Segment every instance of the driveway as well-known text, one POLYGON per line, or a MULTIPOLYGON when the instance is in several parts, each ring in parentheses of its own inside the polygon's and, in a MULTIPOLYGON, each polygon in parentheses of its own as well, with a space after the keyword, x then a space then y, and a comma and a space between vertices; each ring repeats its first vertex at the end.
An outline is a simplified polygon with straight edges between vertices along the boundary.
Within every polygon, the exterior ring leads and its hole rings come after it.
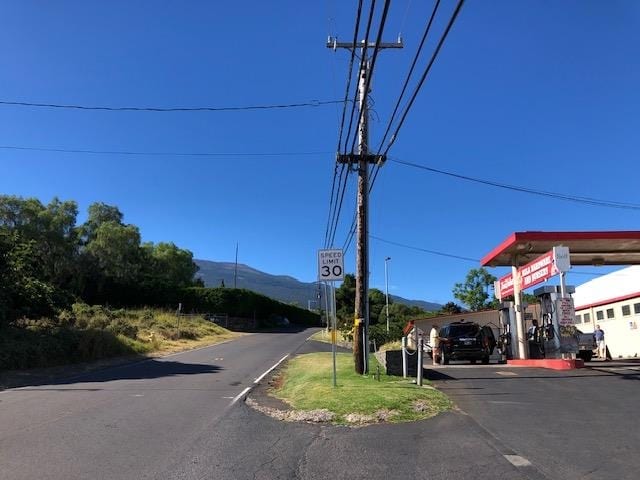
POLYGON ((428 367, 428 377, 433 379, 435 386, 447 394, 463 412, 469 415, 488 436, 523 459, 550 479, 637 479, 640 471, 640 457, 637 453, 640 446, 640 420, 637 414, 640 391, 640 362, 591 362, 587 368, 569 371, 557 371, 533 368, 517 368, 500 365, 456 365, 428 367))

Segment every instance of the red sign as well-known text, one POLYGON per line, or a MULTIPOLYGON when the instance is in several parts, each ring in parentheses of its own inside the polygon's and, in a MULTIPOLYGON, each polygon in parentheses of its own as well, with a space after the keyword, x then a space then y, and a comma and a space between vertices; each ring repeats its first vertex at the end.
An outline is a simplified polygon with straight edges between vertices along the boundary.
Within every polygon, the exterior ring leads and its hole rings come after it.
POLYGON ((502 299, 506 297, 514 294, 514 290, 513 275, 510 273, 503 277, 498 280, 498 294, 498 298, 502 299))
POLYGON ((521 285, 521 289, 523 290, 543 282, 555 275, 559 273, 555 266, 554 261, 553 251, 550 251, 539 257, 529 263, 518 269, 522 280, 521 285))
MULTIPOLYGON (((558 274, 559 272, 555 266, 553 251, 550 251, 518 269, 517 273, 520 283, 520 290, 526 289, 541 283, 558 274)), ((497 293, 498 298, 502 299, 506 297, 514 294, 514 284, 513 275, 510 273, 499 279, 498 282, 499 291, 497 293)))

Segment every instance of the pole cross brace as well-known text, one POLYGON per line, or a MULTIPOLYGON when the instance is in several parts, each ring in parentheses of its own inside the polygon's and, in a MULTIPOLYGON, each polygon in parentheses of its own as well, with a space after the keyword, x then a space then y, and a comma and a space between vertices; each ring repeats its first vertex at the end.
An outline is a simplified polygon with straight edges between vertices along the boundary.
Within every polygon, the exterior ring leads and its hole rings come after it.
POLYGON ((386 155, 380 155, 368 154, 364 155, 358 154, 337 154, 336 159, 338 163, 343 164, 359 164, 362 160, 370 164, 375 164, 382 165, 386 160, 386 155))

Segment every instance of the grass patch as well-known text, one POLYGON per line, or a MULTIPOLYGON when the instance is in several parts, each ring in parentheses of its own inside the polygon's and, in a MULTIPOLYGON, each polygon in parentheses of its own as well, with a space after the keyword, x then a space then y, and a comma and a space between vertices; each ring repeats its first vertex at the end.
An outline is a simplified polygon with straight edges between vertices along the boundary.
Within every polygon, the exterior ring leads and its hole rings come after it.
POLYGON ((117 356, 160 354, 169 353, 221 342, 237 335, 199 316, 177 317, 174 313, 160 310, 144 309, 136 310, 110 309, 106 307, 75 304, 71 310, 61 312, 58 317, 33 320, 23 319, 10 326, 0 327, 0 370, 19 370, 33 368, 43 368, 83 362, 89 362, 117 356))
MULTIPOLYGON (((296 409, 305 411, 326 409, 335 414, 333 421, 338 424, 373 423, 382 419, 393 422, 413 421, 431 417, 439 413, 450 409, 452 405, 449 399, 439 391, 429 387, 420 388, 403 378, 387 376, 383 372, 378 383, 374 375, 364 376, 355 373, 352 354, 337 354, 337 388, 332 386, 332 357, 330 353, 313 353, 298 356, 290 360, 283 369, 271 393, 296 409)), ((370 372, 375 372, 378 363, 372 356, 370 372)))
MULTIPOLYGON (((326 343, 331 343, 331 334, 325 329, 323 329, 313 334, 310 338, 312 340, 318 341, 326 343)), ((341 331, 338 331, 337 334, 336 341, 338 344, 343 343, 348 343, 349 340, 343 335, 341 331)))

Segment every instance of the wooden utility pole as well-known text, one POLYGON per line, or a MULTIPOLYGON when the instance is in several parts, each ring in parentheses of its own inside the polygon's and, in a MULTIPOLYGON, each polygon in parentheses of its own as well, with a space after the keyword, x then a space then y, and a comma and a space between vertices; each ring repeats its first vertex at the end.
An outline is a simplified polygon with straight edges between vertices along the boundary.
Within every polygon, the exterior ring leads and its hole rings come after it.
MULTIPOLYGON (((370 63, 366 55, 365 42, 361 41, 357 44, 345 42, 337 42, 337 39, 330 37, 327 43, 327 47, 332 49, 343 48, 347 49, 360 48, 362 57, 360 66, 358 86, 359 125, 358 134, 358 154, 338 154, 337 162, 352 165, 357 165, 358 177, 357 204, 356 296, 355 301, 353 345, 355 371, 360 374, 368 373, 369 303, 368 298, 369 263, 368 254, 368 206, 369 190, 368 169, 370 164, 382 164, 386 158, 381 155, 370 155, 368 149, 368 109, 367 98, 371 84, 369 77, 370 73, 370 63)), ((381 43, 377 45, 377 49, 396 48, 402 48, 402 42, 399 38, 397 43, 381 43)), ((366 48, 376 48, 376 42, 368 42, 366 48)))

